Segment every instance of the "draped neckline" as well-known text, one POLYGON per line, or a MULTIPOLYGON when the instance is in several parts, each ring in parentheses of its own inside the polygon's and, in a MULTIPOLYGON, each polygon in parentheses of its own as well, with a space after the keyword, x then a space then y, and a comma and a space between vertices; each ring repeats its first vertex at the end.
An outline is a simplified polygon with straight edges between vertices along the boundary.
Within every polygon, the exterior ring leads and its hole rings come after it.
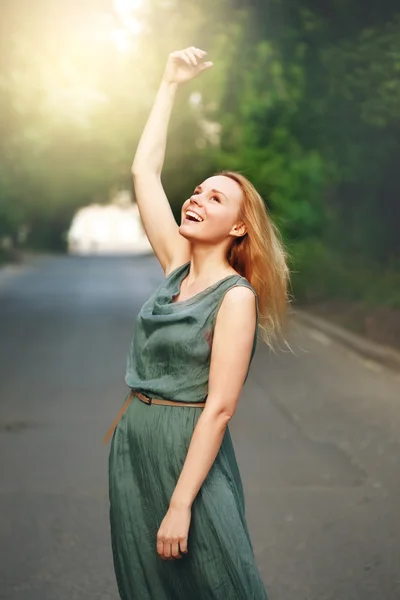
POLYGON ((216 288, 221 284, 231 278, 235 277, 240 280, 241 276, 238 274, 232 274, 225 277, 215 282, 203 290, 199 292, 193 296, 185 300, 173 301, 173 298, 180 294, 181 289, 181 285, 185 277, 189 271, 191 261, 189 261, 177 269, 182 269, 178 276, 175 280, 171 290, 171 293, 169 297, 169 306, 186 306, 191 304, 195 302, 200 299, 208 293, 216 288))

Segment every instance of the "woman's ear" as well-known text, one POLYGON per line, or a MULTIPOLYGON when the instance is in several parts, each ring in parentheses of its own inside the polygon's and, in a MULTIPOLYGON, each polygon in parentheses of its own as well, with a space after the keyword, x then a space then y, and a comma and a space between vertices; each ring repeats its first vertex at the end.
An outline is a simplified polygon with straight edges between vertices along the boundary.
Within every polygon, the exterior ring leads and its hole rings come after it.
POLYGON ((248 232, 244 223, 240 223, 239 225, 235 225, 233 229, 233 234, 238 236, 239 237, 244 235, 248 232))

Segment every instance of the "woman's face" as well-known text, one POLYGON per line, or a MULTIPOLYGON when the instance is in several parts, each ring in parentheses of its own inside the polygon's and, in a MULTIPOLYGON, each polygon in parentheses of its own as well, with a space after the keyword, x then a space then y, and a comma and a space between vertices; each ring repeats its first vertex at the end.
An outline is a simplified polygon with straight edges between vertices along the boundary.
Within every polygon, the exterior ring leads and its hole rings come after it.
POLYGON ((242 235, 246 232, 244 226, 240 227, 239 215, 242 199, 242 191, 238 183, 228 177, 217 175, 209 178, 195 188, 191 196, 182 206, 180 232, 184 238, 213 243, 224 240, 230 235, 242 235), (191 220, 186 211, 193 211, 202 218, 203 221, 191 220))

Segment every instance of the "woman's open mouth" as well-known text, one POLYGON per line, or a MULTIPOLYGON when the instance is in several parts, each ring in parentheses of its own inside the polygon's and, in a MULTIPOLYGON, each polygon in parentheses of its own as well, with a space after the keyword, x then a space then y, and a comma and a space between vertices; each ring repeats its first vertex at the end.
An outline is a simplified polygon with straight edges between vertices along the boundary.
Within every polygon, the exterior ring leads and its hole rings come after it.
POLYGON ((198 215, 193 211, 189 210, 187 210, 184 216, 184 220, 187 221, 195 222, 199 223, 203 222, 203 218, 198 215))
POLYGON ((184 218, 184 222, 200 223, 203 221, 198 221, 192 217, 185 216, 184 218))

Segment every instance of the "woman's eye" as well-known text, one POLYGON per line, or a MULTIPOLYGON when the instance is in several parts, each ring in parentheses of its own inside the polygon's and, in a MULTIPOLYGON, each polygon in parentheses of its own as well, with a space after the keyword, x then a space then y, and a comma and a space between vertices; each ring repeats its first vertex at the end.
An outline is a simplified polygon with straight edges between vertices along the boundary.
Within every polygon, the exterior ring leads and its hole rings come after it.
POLYGON ((219 197, 215 196, 213 196, 213 199, 215 199, 219 202, 220 202, 219 197))

